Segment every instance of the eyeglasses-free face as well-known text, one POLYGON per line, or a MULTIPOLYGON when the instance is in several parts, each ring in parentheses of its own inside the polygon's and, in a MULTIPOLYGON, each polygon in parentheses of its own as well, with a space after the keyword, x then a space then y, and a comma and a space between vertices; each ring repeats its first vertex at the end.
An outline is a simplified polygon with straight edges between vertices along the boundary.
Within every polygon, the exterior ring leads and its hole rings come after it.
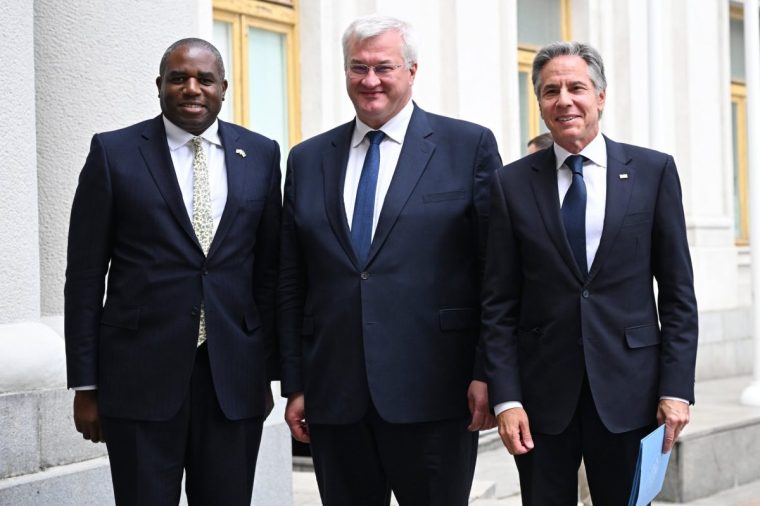
POLYGON ((412 88, 417 68, 416 62, 406 69, 402 53, 402 36, 397 30, 390 30, 377 36, 358 42, 353 42, 348 53, 346 75, 346 85, 348 94, 354 106, 358 118, 373 129, 378 129, 399 112, 412 97, 412 88))

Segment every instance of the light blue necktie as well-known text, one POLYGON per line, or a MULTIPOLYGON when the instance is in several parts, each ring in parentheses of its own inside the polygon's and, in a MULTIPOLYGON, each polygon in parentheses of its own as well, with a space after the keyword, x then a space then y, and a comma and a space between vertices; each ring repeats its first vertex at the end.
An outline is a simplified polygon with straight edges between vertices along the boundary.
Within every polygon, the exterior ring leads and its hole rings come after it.
POLYGON ((587 196, 586 187, 583 176, 583 164, 586 158, 580 155, 571 155, 564 162, 572 170, 572 182, 564 198, 561 210, 562 217, 566 233, 572 252, 581 271, 585 276, 588 271, 587 267, 586 246, 585 220, 587 196))
POLYGON ((356 196, 351 229, 351 236, 353 247, 362 268, 366 263, 372 239, 372 232, 375 195, 379 170, 380 154, 379 146, 385 135, 382 131, 371 131, 367 133, 370 143, 363 165, 356 196))

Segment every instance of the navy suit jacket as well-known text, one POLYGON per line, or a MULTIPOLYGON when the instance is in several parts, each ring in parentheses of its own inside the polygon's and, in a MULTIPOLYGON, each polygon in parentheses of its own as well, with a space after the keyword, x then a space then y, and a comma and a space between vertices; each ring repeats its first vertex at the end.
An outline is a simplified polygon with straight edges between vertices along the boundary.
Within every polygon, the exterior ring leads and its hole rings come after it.
POLYGON ((680 185, 673 159, 669 155, 634 146, 617 143, 605 138, 608 158, 606 207, 601 241, 587 277, 582 275, 573 257, 561 219, 554 151, 551 147, 517 161, 498 171, 492 187, 491 216, 483 302, 484 336, 491 396, 494 402, 522 401, 533 431, 557 435, 567 426, 576 408, 583 377, 587 374, 594 401, 604 425, 615 434, 654 423, 659 396, 672 396, 692 401, 697 343, 697 307, 693 289, 693 274, 687 241, 680 185), (655 279, 659 288, 656 302, 653 287, 655 279))
POLYGON ((166 420, 176 413, 187 394, 195 355, 201 302, 205 303, 208 351, 215 389, 223 412, 230 420, 264 415, 267 362, 273 350, 275 295, 279 241, 280 197, 279 148, 275 142, 240 127, 219 120, 219 134, 224 148, 229 192, 222 217, 206 258, 195 236, 174 171, 162 118, 158 117, 126 128, 93 136, 89 155, 81 173, 71 213, 65 292, 65 322, 68 386, 97 385, 100 414, 139 420, 166 420), (107 294, 103 301, 107 273, 107 294))
POLYGON ((476 350, 479 338, 479 290, 487 227, 488 185, 493 171, 501 165, 493 133, 481 126, 424 112, 415 106, 393 177, 379 217, 367 265, 359 265, 353 250, 344 207, 343 188, 354 120, 295 146, 289 155, 283 215, 279 309, 283 394, 305 391, 306 418, 313 423, 345 424, 357 421, 366 413, 370 397, 380 415, 389 422, 402 423, 448 419, 468 414, 466 392, 471 379, 483 378, 482 367, 476 365, 476 350))

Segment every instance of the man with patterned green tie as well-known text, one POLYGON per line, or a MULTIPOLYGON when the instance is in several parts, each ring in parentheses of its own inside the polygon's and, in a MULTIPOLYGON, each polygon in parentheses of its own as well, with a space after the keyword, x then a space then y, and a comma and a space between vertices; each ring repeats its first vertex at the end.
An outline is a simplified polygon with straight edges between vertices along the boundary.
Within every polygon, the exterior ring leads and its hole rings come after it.
POLYGON ((189 504, 249 505, 263 421, 272 402, 267 383, 273 374, 274 300, 277 271, 280 195, 279 148, 274 141, 217 119, 227 87, 222 59, 212 44, 200 39, 183 39, 169 46, 161 60, 157 85, 163 115, 123 129, 95 135, 80 178, 71 213, 65 293, 65 330, 69 387, 75 389, 74 422, 85 439, 107 443, 117 504, 178 504, 183 471, 189 504))

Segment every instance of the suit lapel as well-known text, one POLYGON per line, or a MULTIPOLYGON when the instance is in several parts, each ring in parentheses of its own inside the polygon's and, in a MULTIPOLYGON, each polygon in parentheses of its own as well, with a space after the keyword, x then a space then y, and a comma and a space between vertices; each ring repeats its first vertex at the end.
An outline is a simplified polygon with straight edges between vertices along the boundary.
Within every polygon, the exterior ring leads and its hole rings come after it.
POLYGON ((328 220, 333 231, 339 243, 355 266, 359 268, 357 260, 351 241, 344 203, 343 190, 351 140, 355 122, 351 121, 338 128, 329 146, 323 155, 322 162, 324 197, 324 202, 328 220))
POLYGON ((160 115, 152 120, 142 133, 143 142, 139 149, 148 169, 168 207, 180 226, 200 249, 200 245, 197 240, 190 219, 186 210, 166 139, 166 133, 164 128, 162 116, 160 115))
POLYGON ((390 185, 384 201, 368 256, 368 265, 384 243, 421 176, 426 168, 435 148, 435 144, 426 138, 434 133, 427 119, 427 114, 415 105, 414 110, 405 136, 401 152, 390 185))
MULTIPOLYGON (((208 254, 209 258, 219 246, 227 233, 242 203, 247 181, 245 159, 236 153, 236 149, 240 147, 236 143, 239 137, 238 133, 226 123, 219 119, 219 134, 225 155, 225 165, 227 176, 227 197, 223 213, 211 244, 208 254)), ((252 153, 248 156, 258 156, 258 153, 252 153)))
POLYGON ((531 168, 534 172, 532 180, 532 187, 538 208, 545 226, 551 239, 561 256, 577 278, 583 282, 584 277, 580 270, 570 247, 562 220, 559 199, 555 151, 551 148, 545 150, 541 156, 537 156, 531 168))
POLYGON ((607 152, 608 163, 606 179, 607 188, 604 223, 599 246, 589 272, 589 280, 593 278, 600 269, 602 263, 616 239, 629 205, 633 187, 636 181, 635 176, 635 167, 630 164, 631 160, 623 149, 621 145, 605 137, 607 152), (626 177, 620 177, 626 173, 626 177))

